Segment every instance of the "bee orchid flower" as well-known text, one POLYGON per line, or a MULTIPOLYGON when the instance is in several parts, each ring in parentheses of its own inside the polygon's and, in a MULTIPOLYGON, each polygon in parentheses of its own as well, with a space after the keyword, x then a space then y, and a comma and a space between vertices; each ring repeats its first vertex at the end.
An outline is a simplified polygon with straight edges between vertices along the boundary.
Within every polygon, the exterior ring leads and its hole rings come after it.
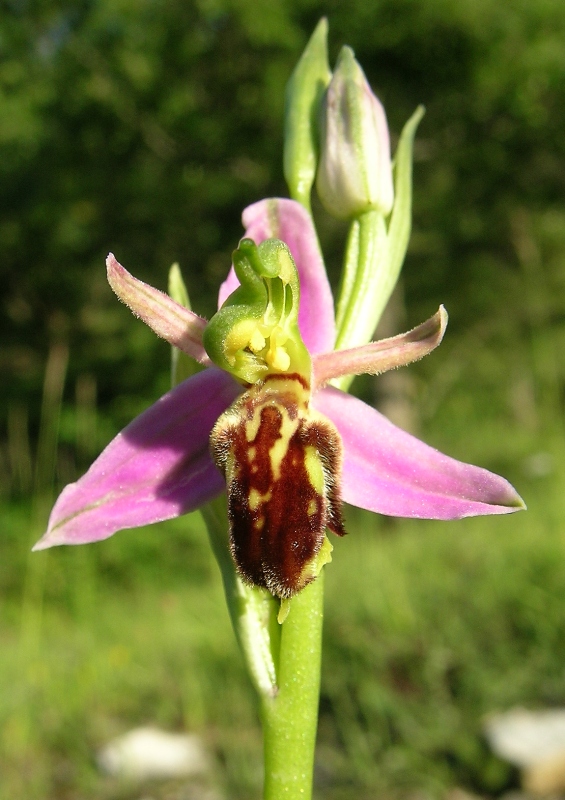
POLYGON ((366 373, 377 374, 415 361, 433 350, 443 338, 447 317, 442 307, 431 319, 406 334, 337 352, 333 299, 311 217, 298 202, 284 199, 266 199, 247 208, 242 216, 246 234, 234 256, 234 265, 219 292, 220 310, 209 323, 164 294, 132 277, 111 254, 107 260, 109 283, 120 299, 160 336, 198 361, 205 368, 176 387, 133 421, 106 448, 83 477, 64 488, 53 509, 46 534, 34 547, 38 550, 61 544, 80 544, 105 539, 117 531, 153 523, 191 512, 227 489, 233 554, 240 575, 247 582, 262 586, 281 598, 293 595, 317 575, 316 558, 323 552, 326 528, 342 535, 341 501, 382 514, 446 520, 476 515, 509 513, 524 507, 520 498, 507 480, 486 470, 448 457, 392 424, 379 411, 331 385, 340 376, 366 373))

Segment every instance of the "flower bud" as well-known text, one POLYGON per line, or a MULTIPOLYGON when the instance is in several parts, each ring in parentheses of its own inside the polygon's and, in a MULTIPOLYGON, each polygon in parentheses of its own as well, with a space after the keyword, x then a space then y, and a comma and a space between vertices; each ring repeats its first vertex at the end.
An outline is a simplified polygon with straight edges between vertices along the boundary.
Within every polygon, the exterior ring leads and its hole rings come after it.
POLYGON ((352 49, 344 46, 340 53, 334 74, 327 90, 322 112, 321 137, 321 157, 317 175, 317 189, 321 202, 329 213, 340 218, 350 218, 370 210, 377 210, 387 216, 392 209, 394 196, 388 127, 383 106, 373 93, 360 66, 355 59, 352 49))

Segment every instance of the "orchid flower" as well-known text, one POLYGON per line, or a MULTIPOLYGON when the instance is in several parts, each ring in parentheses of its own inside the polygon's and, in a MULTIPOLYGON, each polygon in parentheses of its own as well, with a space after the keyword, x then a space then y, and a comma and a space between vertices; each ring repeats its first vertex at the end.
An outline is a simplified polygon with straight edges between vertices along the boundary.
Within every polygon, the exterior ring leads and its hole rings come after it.
POLYGON ((344 391, 356 374, 379 374, 422 358, 441 342, 448 319, 444 308, 410 332, 377 342, 369 342, 398 277, 410 236, 412 143, 424 109, 418 108, 403 128, 392 163, 386 115, 349 48, 343 48, 333 75, 328 65, 327 20, 320 20, 286 88, 284 170, 292 199, 264 199, 243 211, 244 236, 234 254, 232 268, 220 289, 218 311, 208 322, 171 297, 137 280, 110 254, 107 259, 108 281, 118 297, 162 338, 200 364, 203 369, 176 386, 117 435, 82 478, 64 489, 52 510, 46 533, 33 549, 103 540, 120 530, 162 521, 201 508, 221 571, 232 622, 260 699, 265 743, 264 800, 304 800, 311 796, 320 676, 324 565, 332 558, 326 531, 343 536, 342 501, 380 514, 445 520, 484 514, 505 514, 525 507, 509 482, 487 470, 452 459, 393 425, 376 410, 344 391), (320 201, 329 213, 350 220, 339 298, 336 311, 310 210, 310 194, 315 181, 320 201), (210 501, 227 491, 227 519, 219 517, 210 501), (223 533, 229 525, 231 557, 223 533))
POLYGON ((178 385, 118 434, 81 479, 65 488, 53 508, 46 533, 34 549, 104 540, 117 531, 175 517, 200 507, 220 569, 233 626, 261 703, 265 761, 264 800, 303 800, 311 796, 320 679, 324 565, 332 558, 326 531, 343 536, 342 501, 382 514, 439 519, 513 512, 525 506, 509 482, 485 470, 450 458, 398 428, 372 408, 346 392, 354 374, 379 374, 422 358, 441 342, 448 318, 442 306, 434 316, 410 332, 374 343, 369 341, 397 279, 407 249, 411 220, 411 147, 423 109, 418 107, 401 133, 393 164, 385 113, 349 48, 344 48, 333 76, 327 61, 327 21, 321 20, 295 69, 286 94, 284 170, 292 199, 262 200, 243 211, 244 236, 233 256, 233 266, 219 292, 219 309, 209 322, 167 295, 135 279, 110 254, 107 259, 108 279, 117 296, 160 336, 204 369, 178 385), (316 176, 317 195, 330 214, 350 219, 337 314, 310 211, 310 193, 316 176), (211 502, 227 491, 227 517, 211 502), (231 560, 224 532, 229 526, 231 560))
MULTIPOLYGON (((258 244, 275 239, 287 244, 298 271, 300 299, 297 322, 305 353, 295 357, 310 359, 312 372, 303 375, 306 385, 304 403, 317 420, 327 420, 331 429, 329 450, 335 455, 321 455, 331 475, 326 512, 320 524, 341 534, 340 500, 381 514, 446 520, 476 515, 509 513, 524 507, 520 497, 506 480, 488 471, 450 458, 392 424, 375 409, 330 384, 345 374, 378 373, 413 362, 433 350, 443 338, 447 317, 442 307, 431 319, 406 334, 345 350, 333 351, 336 336, 332 295, 310 215, 294 200, 268 199, 248 207, 242 215, 246 239, 258 244)), ((216 423, 228 408, 235 408, 255 380, 261 384, 263 376, 216 368, 202 344, 206 321, 157 290, 135 279, 110 254, 107 259, 108 281, 120 299, 156 333, 206 367, 176 387, 138 417, 113 440, 80 480, 65 487, 53 509, 45 536, 35 545, 35 550, 62 544, 78 544, 105 539, 119 530, 154 523, 192 511, 224 491, 227 482, 210 454, 210 437, 216 423)), ((218 294, 224 309, 240 285, 233 267, 218 294)), ((283 586, 278 578, 270 588, 281 597, 292 593, 295 589, 283 586)), ((281 379, 289 368, 281 354, 273 372, 281 379)), ((247 346, 243 349, 250 358, 254 351, 247 346)), ((261 576, 254 582, 269 586, 261 576)), ((245 578, 253 579, 238 565, 245 578)))

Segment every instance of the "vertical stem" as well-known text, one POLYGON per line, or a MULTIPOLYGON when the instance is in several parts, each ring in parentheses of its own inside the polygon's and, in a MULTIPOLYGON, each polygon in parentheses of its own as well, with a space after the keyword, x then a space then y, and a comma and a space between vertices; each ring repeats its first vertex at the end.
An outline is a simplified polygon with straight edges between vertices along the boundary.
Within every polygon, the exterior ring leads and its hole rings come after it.
POLYGON ((388 297, 383 290, 388 279, 387 267, 388 263, 388 245, 386 223, 382 214, 377 211, 368 211, 358 217, 352 227, 353 235, 349 237, 346 261, 350 273, 354 272, 354 276, 346 276, 344 287, 348 292, 347 306, 344 310, 341 297, 338 306, 341 312, 336 344, 336 349, 344 349, 366 343, 370 341, 380 315, 388 297), (356 256, 357 263, 353 264, 356 256))
POLYGON ((282 625, 278 674, 278 692, 275 697, 262 696, 262 712, 264 731, 265 777, 264 800, 309 800, 312 795, 313 771, 319 700, 323 610, 323 569, 317 579, 292 599, 289 615, 282 625))
POLYGON ((347 314, 351 297, 354 287, 358 268, 359 256, 359 230, 360 226, 358 220, 352 220, 348 234, 345 255, 338 294, 338 300, 336 314, 336 325, 338 333, 341 331, 346 313, 347 314))
POLYGON ((275 620, 279 602, 264 590, 244 585, 236 574, 227 544, 227 522, 223 498, 207 505, 202 510, 213 548, 224 578, 224 586, 233 626, 244 656, 253 683, 260 697, 264 737, 265 783, 263 800, 310 800, 312 793, 314 756, 317 726, 320 680, 323 612, 323 569, 316 580, 290 600, 288 615, 281 625, 275 620))

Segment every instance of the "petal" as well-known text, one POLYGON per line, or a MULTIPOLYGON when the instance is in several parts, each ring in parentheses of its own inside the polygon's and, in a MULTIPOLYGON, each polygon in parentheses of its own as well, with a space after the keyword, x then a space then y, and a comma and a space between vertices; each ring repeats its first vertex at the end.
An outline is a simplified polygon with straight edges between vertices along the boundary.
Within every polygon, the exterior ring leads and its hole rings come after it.
POLYGON ((327 387, 314 397, 314 406, 335 424, 342 438, 344 449, 342 495, 345 502, 376 512, 393 516, 438 519, 455 519, 469 516, 507 513, 525 508, 522 500, 506 480, 484 469, 460 462, 443 454, 395 426, 374 409, 359 400, 336 389, 327 387))
POLYGON ((348 375, 377 374, 417 361, 429 353, 442 342, 448 319, 444 306, 440 306, 438 312, 425 322, 406 333, 358 347, 315 356, 313 360, 314 388, 315 390, 332 379, 348 375))
MULTIPOLYGON (((246 208, 242 217, 246 235, 258 244, 269 238, 278 238, 287 244, 295 261, 300 276, 301 296, 299 316, 299 326, 304 342, 311 354, 332 351, 335 340, 335 327, 333 298, 313 223, 309 214, 297 201, 281 198, 272 198, 260 201, 246 208)), ((220 290, 219 302, 220 306, 238 284, 233 268, 220 290)))
POLYGON ((61 544, 78 544, 105 539, 120 529, 140 526, 177 516, 193 510, 222 491, 225 484, 209 453, 209 437, 213 426, 219 416, 232 402, 241 390, 228 375, 214 368, 210 368, 188 379, 164 396, 127 426, 107 447, 83 477, 63 490, 52 511, 47 532, 33 549, 38 550, 61 544))
POLYGON ((202 364, 209 365, 210 361, 202 345, 202 333, 206 325, 205 320, 172 299, 166 294, 133 277, 115 258, 112 253, 106 259, 108 281, 119 299, 127 305, 133 313, 149 326, 156 334, 186 353, 202 364))
POLYGON ((235 290, 240 284, 235 272, 233 265, 232 266, 225 281, 220 286, 218 300, 218 308, 220 308, 227 299, 235 290))

